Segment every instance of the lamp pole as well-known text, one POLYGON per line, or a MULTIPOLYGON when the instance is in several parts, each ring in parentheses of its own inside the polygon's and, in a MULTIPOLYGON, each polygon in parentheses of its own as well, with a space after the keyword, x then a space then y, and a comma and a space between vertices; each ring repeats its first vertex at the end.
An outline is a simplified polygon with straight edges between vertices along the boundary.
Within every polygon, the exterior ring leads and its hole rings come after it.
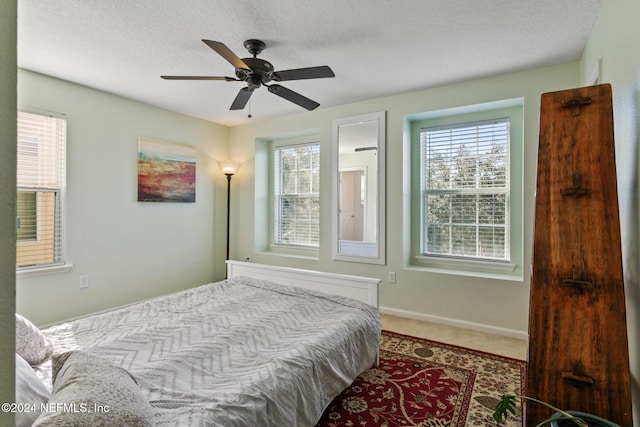
MULTIPOLYGON (((226 212, 227 216, 226 221, 226 261, 230 260, 230 214, 231 192, 231 179, 233 175, 237 172, 240 167, 240 164, 231 160, 224 161, 219 161, 218 164, 221 170, 226 177, 227 181, 227 208, 226 212)), ((225 265, 225 278, 227 278, 227 268, 225 265)))
POLYGON ((226 236, 226 260, 229 260, 230 242, 230 197, 231 189, 230 184, 233 173, 224 173, 227 178, 227 213, 226 236))

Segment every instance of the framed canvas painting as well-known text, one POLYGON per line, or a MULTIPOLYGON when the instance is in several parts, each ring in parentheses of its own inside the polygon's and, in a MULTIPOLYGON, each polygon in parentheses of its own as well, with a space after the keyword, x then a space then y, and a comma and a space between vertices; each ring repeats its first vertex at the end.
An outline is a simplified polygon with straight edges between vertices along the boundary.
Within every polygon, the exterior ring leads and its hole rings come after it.
POLYGON ((195 202, 196 165, 196 149, 190 146, 166 142, 148 138, 138 137, 138 202, 167 202, 190 203, 195 202))

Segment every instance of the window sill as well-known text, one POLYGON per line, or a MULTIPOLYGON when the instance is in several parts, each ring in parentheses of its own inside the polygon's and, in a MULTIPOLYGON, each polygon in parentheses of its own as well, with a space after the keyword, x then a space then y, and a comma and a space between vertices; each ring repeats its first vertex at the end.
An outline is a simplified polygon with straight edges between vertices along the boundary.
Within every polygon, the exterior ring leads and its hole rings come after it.
POLYGON ((410 267, 418 270, 448 274, 467 276, 488 278, 502 280, 518 281, 523 282, 522 270, 518 268, 518 264, 507 262, 500 262, 482 261, 463 259, 454 259, 437 257, 419 256, 415 256, 415 261, 410 267))
POLYGON ((271 255, 291 257, 304 259, 319 260, 319 250, 317 249, 291 245, 290 246, 284 245, 271 245, 268 251, 263 253, 271 255))
POLYGON ((39 267, 27 268, 19 270, 16 270, 16 278, 23 278, 34 277, 53 274, 64 273, 69 271, 73 268, 73 264, 65 263, 65 264, 43 267, 39 267))

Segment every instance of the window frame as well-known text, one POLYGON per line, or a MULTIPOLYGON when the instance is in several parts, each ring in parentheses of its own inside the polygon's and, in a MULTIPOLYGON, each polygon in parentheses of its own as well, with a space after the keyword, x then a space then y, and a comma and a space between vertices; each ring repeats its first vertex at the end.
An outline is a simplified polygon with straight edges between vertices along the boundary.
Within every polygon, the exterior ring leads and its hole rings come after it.
MULTIPOLYGON (((68 271, 72 266, 67 263, 66 244, 66 158, 68 126, 67 119, 64 114, 55 113, 19 106, 17 120, 17 136, 16 145, 22 143, 22 147, 33 153, 32 158, 17 156, 24 162, 37 161, 37 179, 20 177, 20 165, 18 169, 16 183, 16 228, 20 225, 18 220, 19 198, 18 194, 35 193, 34 229, 35 239, 22 239, 16 231, 16 273, 18 277, 46 274, 53 272, 68 271), (37 137, 21 132, 20 121, 26 122, 27 118, 19 119, 24 114, 40 116, 62 121, 58 125, 61 129, 56 128, 56 132, 49 134, 48 138, 57 141, 48 146, 43 147, 37 137), (29 246, 47 254, 34 258, 32 263, 25 263, 19 264, 21 257, 20 252, 29 251, 29 246), (46 168, 51 168, 54 172, 43 169, 43 158, 48 161, 46 168), (53 201, 49 202, 42 200, 49 195, 53 195, 53 201), (43 243, 46 238, 52 239, 51 243, 43 243), (46 227, 44 223, 48 220, 52 223, 46 227), (48 178, 44 179, 40 176, 50 174, 48 178), (27 139, 34 139, 30 145, 27 139)), ((32 133, 36 133, 44 129, 38 129, 32 133)))
POLYGON ((523 244, 524 240, 523 229, 523 183, 524 175, 523 152, 523 125, 524 115, 523 98, 516 99, 500 101, 448 109, 413 115, 406 119, 407 131, 409 135, 408 144, 408 161, 411 166, 408 175, 411 190, 409 227, 407 231, 410 237, 408 267, 431 272, 508 280, 523 280, 523 244), (437 255, 423 255, 421 251, 422 227, 420 181, 420 129, 429 127, 452 126, 467 123, 486 121, 508 117, 510 121, 509 177, 510 183, 509 208, 509 226, 510 246, 509 261, 494 260, 478 258, 448 257, 437 255))
MULTIPOLYGON (((497 117, 489 120, 459 123, 451 125, 424 127, 420 129, 420 212, 421 223, 420 256, 427 257, 441 257, 452 259, 483 261, 510 262, 510 214, 509 210, 510 190, 510 156, 510 119, 497 117), (437 142, 430 144, 422 139, 427 134, 448 133, 443 137, 434 137, 447 143, 461 144, 463 139, 473 141, 469 146, 482 144, 481 140, 487 136, 477 136, 479 129, 493 126, 505 132, 504 145, 507 160, 504 175, 504 185, 481 186, 479 182, 477 173, 479 160, 484 154, 480 150, 469 153, 468 158, 473 161, 474 171, 472 183, 447 181, 451 184, 447 187, 437 186, 430 186, 424 182, 432 175, 428 172, 431 166, 427 152, 442 151, 447 148, 437 142), (430 208, 428 200, 432 196, 443 196, 449 199, 451 205, 454 199, 467 197, 475 200, 474 220, 464 218, 457 223, 454 219, 454 207, 449 205, 449 216, 446 222, 432 223, 429 219, 430 208), (466 228, 472 231, 475 237, 472 250, 465 254, 453 249, 454 244, 449 244, 449 253, 429 251, 430 241, 430 232, 434 226, 446 229, 449 242, 453 237, 455 228, 461 229, 466 228), (481 212, 480 199, 484 196, 500 197, 505 196, 504 213, 504 222, 498 224, 494 222, 483 224, 480 219, 481 212), (477 254, 482 246, 480 236, 482 228, 492 228, 504 231, 504 239, 502 251, 503 257, 477 254), (470 130, 470 132, 456 138, 450 138, 451 133, 463 130, 470 130), (474 137, 467 137, 471 132, 474 137)), ((450 167, 452 162, 446 158, 443 164, 450 167)), ((447 152, 448 157, 452 158, 452 152, 447 152)))
MULTIPOLYGON (((269 185, 270 195, 270 251, 275 252, 308 256, 315 256, 319 253, 320 241, 320 170, 321 143, 316 139, 310 140, 307 138, 295 139, 294 141, 287 139, 272 142, 270 153, 270 181, 269 185), (299 242, 283 242, 278 239, 278 196, 276 192, 279 186, 276 182, 277 175, 276 164, 276 156, 279 151, 289 148, 302 148, 304 147, 316 147, 317 151, 317 167, 310 169, 316 169, 318 174, 316 182, 317 189, 317 193, 292 193, 288 196, 293 196, 296 194, 309 194, 308 198, 316 198, 318 207, 317 228, 318 226, 317 244, 307 244, 299 242)), ((313 176, 310 180, 311 189, 313 189, 313 176)), ((278 179, 282 180, 281 173, 278 179)))

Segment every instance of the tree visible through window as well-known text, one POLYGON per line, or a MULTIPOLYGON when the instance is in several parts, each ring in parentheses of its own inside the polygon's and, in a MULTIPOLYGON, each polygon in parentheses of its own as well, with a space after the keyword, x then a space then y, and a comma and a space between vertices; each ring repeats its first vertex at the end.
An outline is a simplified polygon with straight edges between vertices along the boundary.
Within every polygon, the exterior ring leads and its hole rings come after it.
POLYGON ((66 119, 53 115, 19 111, 17 121, 17 201, 16 206, 17 248, 16 267, 27 268, 64 264, 64 248, 63 244, 65 173, 66 119))
POLYGON ((274 150, 274 211, 274 243, 282 245, 294 245, 314 247, 319 247, 319 220, 320 210, 319 201, 320 147, 318 143, 292 146, 280 147, 274 150))
POLYGON ((421 254, 428 256, 439 256, 509 261, 510 256, 509 239, 509 119, 420 129, 420 183, 421 205, 421 254))

